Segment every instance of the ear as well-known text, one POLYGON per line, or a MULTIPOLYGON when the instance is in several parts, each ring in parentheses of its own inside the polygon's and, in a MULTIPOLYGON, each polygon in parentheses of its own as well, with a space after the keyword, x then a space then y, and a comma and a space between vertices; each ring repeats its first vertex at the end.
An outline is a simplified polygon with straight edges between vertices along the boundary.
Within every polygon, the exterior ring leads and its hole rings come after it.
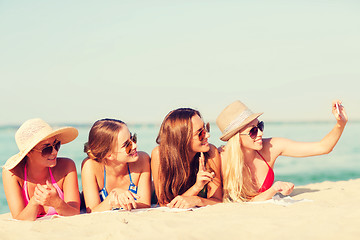
POLYGON ((116 157, 114 153, 109 153, 106 155, 106 159, 111 160, 115 159, 115 157, 116 157))

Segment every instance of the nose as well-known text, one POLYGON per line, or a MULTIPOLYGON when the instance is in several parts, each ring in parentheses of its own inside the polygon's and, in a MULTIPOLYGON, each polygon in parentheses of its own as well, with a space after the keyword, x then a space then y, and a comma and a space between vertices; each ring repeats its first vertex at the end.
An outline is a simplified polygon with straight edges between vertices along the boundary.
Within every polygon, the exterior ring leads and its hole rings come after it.
POLYGON ((208 139, 210 137, 210 133, 207 131, 206 130, 205 138, 208 139))

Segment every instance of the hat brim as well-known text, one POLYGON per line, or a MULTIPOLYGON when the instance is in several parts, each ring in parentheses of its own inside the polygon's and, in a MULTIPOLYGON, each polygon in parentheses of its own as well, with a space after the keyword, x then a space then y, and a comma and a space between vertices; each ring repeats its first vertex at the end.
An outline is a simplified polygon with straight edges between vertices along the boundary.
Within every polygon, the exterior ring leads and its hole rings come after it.
POLYGON ((61 140, 61 144, 65 144, 70 142, 74 140, 78 135, 78 131, 76 128, 72 127, 64 127, 55 130, 45 136, 42 137, 38 140, 34 142, 25 149, 16 154, 8 159, 3 167, 4 168, 8 170, 10 170, 16 167, 25 157, 38 143, 52 137, 56 136, 56 137, 60 142, 61 140))
POLYGON ((256 119, 264 113, 255 113, 251 115, 240 124, 240 125, 233 129, 227 132, 220 137, 220 140, 225 141, 227 141, 239 131, 255 119, 256 119))

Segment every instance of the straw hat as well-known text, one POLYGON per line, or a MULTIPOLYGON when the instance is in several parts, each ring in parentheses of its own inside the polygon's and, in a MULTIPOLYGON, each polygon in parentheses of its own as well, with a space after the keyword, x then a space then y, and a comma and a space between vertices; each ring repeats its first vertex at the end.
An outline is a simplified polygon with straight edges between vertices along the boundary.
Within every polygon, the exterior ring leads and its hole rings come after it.
POLYGON ((246 105, 239 101, 235 101, 226 107, 219 115, 216 120, 216 123, 222 133, 220 140, 227 141, 240 130, 244 127, 249 123, 264 113, 253 113, 246 105))
POLYGON ((54 136, 64 144, 73 141, 78 135, 78 129, 71 127, 65 127, 58 129, 54 129, 47 123, 41 119, 37 119, 28 120, 22 124, 15 134, 15 138, 17 145, 19 149, 19 153, 9 158, 3 167, 6 169, 10 170, 17 166, 32 149, 40 142, 54 136))

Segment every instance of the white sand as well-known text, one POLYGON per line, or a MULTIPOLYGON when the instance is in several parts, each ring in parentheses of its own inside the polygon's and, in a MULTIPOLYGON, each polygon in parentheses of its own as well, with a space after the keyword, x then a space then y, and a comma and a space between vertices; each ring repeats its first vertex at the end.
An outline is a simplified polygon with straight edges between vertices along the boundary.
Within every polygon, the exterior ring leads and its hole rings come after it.
POLYGON ((291 196, 295 200, 307 199, 312 201, 297 202, 286 206, 269 203, 251 204, 247 203, 233 204, 220 204, 199 209, 195 211, 171 212, 156 210, 137 212, 112 212, 88 214, 69 217, 62 217, 46 220, 31 222, 10 220, 10 214, 0 215, 0 239, 24 239, 28 240, 47 239, 55 240, 86 239, 92 240, 113 239, 227 239, 347 239, 360 239, 360 179, 347 181, 335 182, 327 182, 297 187, 291 196))

